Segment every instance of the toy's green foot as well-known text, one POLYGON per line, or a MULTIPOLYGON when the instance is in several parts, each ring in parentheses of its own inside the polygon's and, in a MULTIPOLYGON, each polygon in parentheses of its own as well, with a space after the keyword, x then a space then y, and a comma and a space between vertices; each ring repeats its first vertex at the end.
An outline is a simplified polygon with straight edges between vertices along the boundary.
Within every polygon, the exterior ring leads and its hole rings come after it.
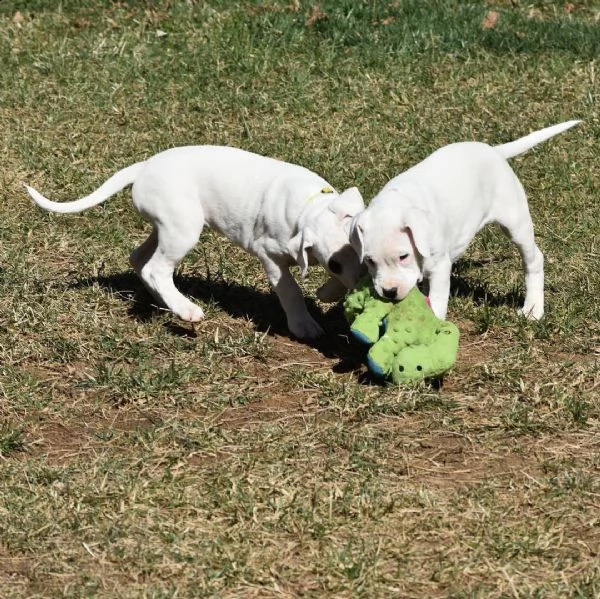
POLYGON ((366 333, 362 331, 352 328, 351 327, 351 331, 355 338, 359 341, 365 344, 369 345, 373 343, 372 338, 366 333))
POLYGON ((380 328, 380 320, 375 320, 369 316, 359 315, 354 321, 351 327, 352 334, 360 341, 367 344, 374 344, 379 338, 381 333, 380 328))
POLYGON ((398 349, 396 344, 388 337, 384 336, 376 343, 370 349, 367 356, 369 368, 378 376, 386 377, 390 375, 392 369, 394 356, 398 349))
POLYGON ((369 352, 367 357, 368 367, 371 372, 377 376, 382 378, 387 376, 388 374, 382 365, 373 358, 369 352))

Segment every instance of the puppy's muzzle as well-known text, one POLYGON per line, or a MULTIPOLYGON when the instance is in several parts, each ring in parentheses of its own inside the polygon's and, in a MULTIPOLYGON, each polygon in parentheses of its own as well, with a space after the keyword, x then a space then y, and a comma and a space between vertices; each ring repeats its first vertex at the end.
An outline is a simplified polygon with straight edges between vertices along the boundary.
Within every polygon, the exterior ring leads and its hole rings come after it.
POLYGON ((396 287, 392 287, 390 288, 382 288, 382 294, 385 298, 390 299, 395 299, 397 295, 398 288, 396 287))

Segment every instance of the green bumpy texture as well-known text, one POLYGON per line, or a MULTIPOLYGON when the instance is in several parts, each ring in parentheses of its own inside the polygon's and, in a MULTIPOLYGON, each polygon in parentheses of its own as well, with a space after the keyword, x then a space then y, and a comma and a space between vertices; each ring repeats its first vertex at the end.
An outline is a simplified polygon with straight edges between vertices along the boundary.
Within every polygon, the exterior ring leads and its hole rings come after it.
POLYGON ((370 279, 364 279, 346 298, 344 305, 345 316, 351 326, 351 331, 356 338, 372 346, 368 353, 368 362, 370 370, 376 374, 385 378, 390 378, 397 384, 441 376, 455 364, 459 345, 459 330, 453 323, 437 318, 422 293, 415 287, 402 301, 394 302, 379 298, 375 292, 370 279))

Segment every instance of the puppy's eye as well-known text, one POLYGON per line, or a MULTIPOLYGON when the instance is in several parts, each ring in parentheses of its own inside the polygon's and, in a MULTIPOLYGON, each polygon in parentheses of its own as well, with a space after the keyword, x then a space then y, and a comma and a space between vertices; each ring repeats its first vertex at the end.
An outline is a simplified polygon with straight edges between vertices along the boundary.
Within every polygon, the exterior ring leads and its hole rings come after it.
POLYGON ((368 256, 364 258, 364 263, 368 266, 373 267, 375 263, 374 264, 374 260, 370 257, 368 256))
POLYGON ((341 274, 342 272, 342 267, 341 263, 336 260, 332 259, 328 261, 328 269, 334 274, 341 274))
POLYGON ((409 258, 409 254, 407 253, 403 254, 402 253, 399 257, 400 262, 404 262, 405 261, 409 258))

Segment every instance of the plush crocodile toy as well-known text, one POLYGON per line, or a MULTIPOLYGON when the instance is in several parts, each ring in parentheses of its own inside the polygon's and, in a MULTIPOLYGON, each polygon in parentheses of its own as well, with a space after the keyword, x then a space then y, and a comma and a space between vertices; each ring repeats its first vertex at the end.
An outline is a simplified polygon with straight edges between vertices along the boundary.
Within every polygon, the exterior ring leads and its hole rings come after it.
POLYGON ((351 326, 351 331, 357 339, 372 346, 368 353, 368 364, 371 371, 377 375, 392 379, 396 384, 441 376, 455 364, 458 349, 459 333, 458 328, 452 323, 436 318, 425 296, 415 287, 402 301, 394 302, 378 298, 369 279, 364 279, 355 290, 349 293, 344 303, 345 316, 351 326))

